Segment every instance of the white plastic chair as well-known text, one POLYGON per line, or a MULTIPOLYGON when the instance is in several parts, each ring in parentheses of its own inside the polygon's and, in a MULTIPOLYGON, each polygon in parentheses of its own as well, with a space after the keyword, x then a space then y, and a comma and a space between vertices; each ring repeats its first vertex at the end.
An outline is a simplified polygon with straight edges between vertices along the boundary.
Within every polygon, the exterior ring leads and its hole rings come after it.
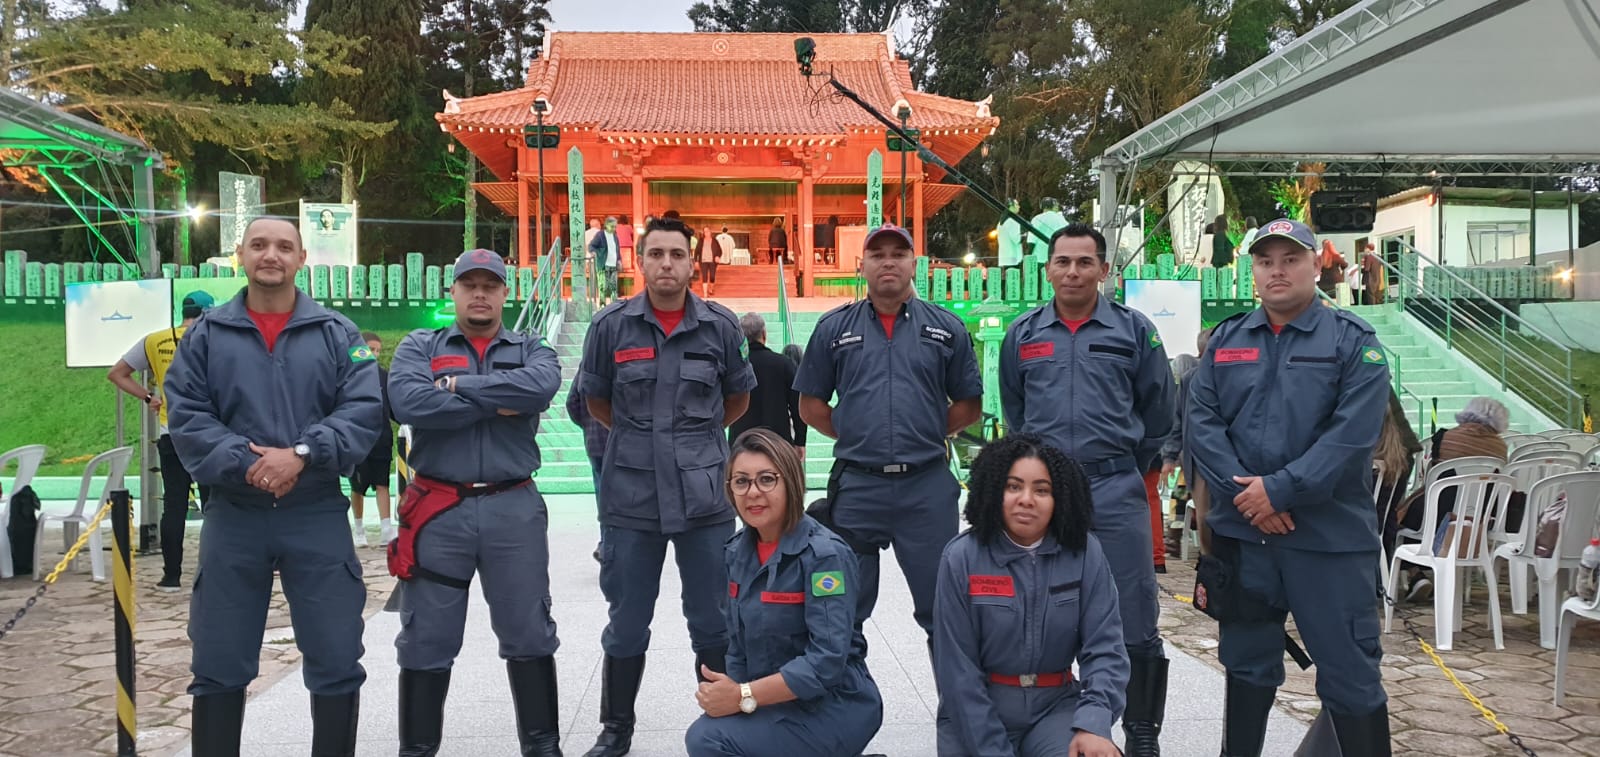
POLYGON ((1570 645, 1572 629, 1579 617, 1600 621, 1600 593, 1595 598, 1587 600, 1576 596, 1568 598, 1562 603, 1560 611, 1559 632, 1555 647, 1556 653, 1556 668, 1554 682, 1554 704, 1560 707, 1563 703, 1568 650, 1570 645))
POLYGON ((1518 447, 1525 444, 1543 441, 1546 441, 1545 437, 1535 434, 1527 434, 1521 433, 1509 432, 1502 437, 1510 450, 1514 450, 1518 447))
POLYGON ((1520 542, 1503 545, 1494 550, 1492 560, 1506 559, 1509 568, 1513 613, 1527 613, 1527 571, 1531 567, 1537 577, 1540 600, 1540 645, 1545 648, 1554 648, 1560 603, 1564 596, 1559 590, 1558 578, 1561 570, 1576 568, 1600 515, 1600 471, 1579 471, 1555 475, 1541 480, 1530 490, 1523 526, 1523 538, 1520 542), (1562 492, 1567 494, 1566 510, 1560 522, 1556 543, 1550 557, 1536 557, 1533 546, 1540 514, 1554 504, 1562 492))
MULTIPOLYGON (((1535 484, 1547 478, 1579 470, 1582 466, 1582 460, 1575 452, 1553 452, 1539 457, 1516 460, 1509 463, 1501 472, 1512 477, 1516 482, 1514 491, 1530 494, 1535 484)), ((1489 547, 1493 550, 1503 545, 1523 541, 1529 532, 1525 528, 1520 532, 1511 531, 1512 524, 1502 517, 1491 526, 1489 547)))
POLYGON ((1598 440, 1593 434, 1576 433, 1567 434, 1551 439, 1550 441, 1562 443, 1571 451, 1582 454, 1588 452, 1596 446, 1598 440))
MULTIPOLYGON (((1382 493, 1386 471, 1386 463, 1375 459, 1372 463, 1373 485, 1373 497, 1375 508, 1377 507, 1382 493)), ((1379 575, 1384 587, 1388 585, 1388 571, 1389 563, 1380 545, 1379 556, 1379 575)), ((1388 503, 1384 503, 1383 511, 1379 514, 1378 527, 1380 538, 1386 527, 1393 504, 1392 500, 1388 503)), ((1401 483, 1397 481, 1397 486, 1401 483)))
POLYGON ((1541 456, 1550 453, 1571 451, 1566 443, 1552 440, 1543 441, 1524 444, 1509 453, 1509 459, 1515 460, 1541 456))
MULTIPOLYGON (((1497 585, 1490 552, 1487 548, 1487 522, 1503 514, 1514 486, 1513 478, 1501 474, 1484 473, 1443 478, 1432 483, 1427 490, 1421 543, 1398 546, 1391 563, 1386 593, 1394 597, 1401 562, 1410 563, 1433 570, 1436 648, 1446 651, 1452 649, 1453 633, 1462 627, 1463 607, 1470 589, 1469 570, 1482 569, 1489 589, 1490 624, 1496 649, 1504 649, 1497 585), (1451 537, 1441 547, 1443 554, 1435 556, 1433 548, 1436 533, 1440 493, 1455 489, 1454 528, 1451 537), (1460 527, 1467 519, 1473 523, 1471 528, 1460 527)), ((1385 602, 1385 633, 1392 627, 1393 604, 1385 602)))
POLYGON ((1547 439, 1553 439, 1566 435, 1582 433, 1579 429, 1556 428, 1540 432, 1537 435, 1547 439))
MULTIPOLYGON (((106 474, 97 503, 105 503, 112 491, 123 487, 124 474, 130 463, 133 452, 133 447, 119 447, 100 454, 89 461, 82 476, 79 493, 73 512, 66 515, 40 515, 36 532, 34 578, 41 581, 46 575, 44 537, 49 522, 62 522, 64 549, 69 549, 76 538, 76 527, 87 527, 94 513, 85 513, 93 480, 98 469, 105 465, 106 474)), ((100 528, 91 529, 87 546, 90 554, 92 580, 101 581, 105 580, 103 545, 100 528)))
MULTIPOLYGON (((16 463, 16 473, 9 486, 0 491, 0 529, 8 529, 10 515, 9 508, 11 499, 15 492, 30 485, 32 480, 47 454, 47 447, 43 445, 27 445, 10 450, 0 455, 0 473, 13 463, 16 463)), ((0 533, 0 578, 10 578, 14 576, 13 561, 9 538, 5 538, 5 533, 0 533)))
MULTIPOLYGON (((1454 475, 1467 475, 1487 473, 1498 473, 1507 464, 1498 458, 1487 456, 1468 456, 1435 462, 1422 477, 1422 486, 1425 490, 1441 478, 1448 470, 1454 475)), ((1404 540, 1416 541, 1422 538, 1422 531, 1418 529, 1400 528, 1397 532, 1397 542, 1404 540)))

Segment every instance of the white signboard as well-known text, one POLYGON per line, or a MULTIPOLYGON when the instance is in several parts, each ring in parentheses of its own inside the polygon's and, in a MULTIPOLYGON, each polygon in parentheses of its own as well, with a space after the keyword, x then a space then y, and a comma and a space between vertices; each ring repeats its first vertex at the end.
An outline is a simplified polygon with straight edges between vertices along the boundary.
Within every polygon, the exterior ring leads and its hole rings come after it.
POLYGON ((1196 342, 1202 327, 1201 302, 1201 281, 1147 280, 1129 280, 1125 282, 1125 305, 1148 316, 1157 327, 1169 358, 1182 354, 1197 355, 1196 342))
POLYGON ((351 267, 357 265, 357 206, 352 204, 300 202, 299 226, 307 254, 306 265, 341 265, 351 267))
POLYGON ((147 279, 134 281, 69 283, 65 288, 66 367, 108 367, 113 365, 138 341, 154 331, 172 326, 172 281, 167 279, 147 279))
POLYGON ((1224 195, 1219 176, 1206 164, 1193 161, 1181 161, 1173 166, 1174 181, 1168 189, 1168 207, 1176 209, 1169 219, 1176 265, 1192 264, 1199 260, 1209 260, 1210 247, 1202 248, 1201 236, 1205 226, 1213 222, 1223 209, 1224 195))

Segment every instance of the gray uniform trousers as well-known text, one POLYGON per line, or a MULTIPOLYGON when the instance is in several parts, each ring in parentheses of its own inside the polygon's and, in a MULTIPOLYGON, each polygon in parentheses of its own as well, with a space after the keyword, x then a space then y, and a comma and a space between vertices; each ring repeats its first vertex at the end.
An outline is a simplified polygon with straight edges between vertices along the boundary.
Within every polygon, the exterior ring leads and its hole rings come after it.
MULTIPOLYGON (((492 627, 499 641, 499 655, 506 660, 552 656, 559 646, 549 592, 548 513, 543 499, 533 484, 486 496, 470 497, 429 522, 417 537, 417 564, 442 575, 467 580, 476 572, 489 608, 492 627)), ((402 629, 396 640, 399 666, 411 670, 449 669, 462 646, 469 591, 418 578, 405 583, 400 604, 402 629)))

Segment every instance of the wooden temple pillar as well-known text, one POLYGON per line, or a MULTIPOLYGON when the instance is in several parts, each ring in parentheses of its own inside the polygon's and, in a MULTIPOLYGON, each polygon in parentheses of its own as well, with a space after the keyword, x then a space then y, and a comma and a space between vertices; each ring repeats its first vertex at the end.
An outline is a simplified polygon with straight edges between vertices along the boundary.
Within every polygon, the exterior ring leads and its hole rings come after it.
POLYGON ((920 255, 930 254, 926 247, 926 222, 924 200, 924 189, 925 183, 920 174, 915 177, 912 190, 913 211, 911 217, 914 224, 913 230, 913 237, 916 253, 920 255))
POLYGON ((529 266, 533 262, 530 222, 530 217, 537 213, 543 213, 543 208, 535 212, 530 205, 530 189, 527 179, 529 150, 524 146, 515 147, 517 154, 517 169, 515 175, 517 183, 517 244, 515 256, 520 266, 529 266))

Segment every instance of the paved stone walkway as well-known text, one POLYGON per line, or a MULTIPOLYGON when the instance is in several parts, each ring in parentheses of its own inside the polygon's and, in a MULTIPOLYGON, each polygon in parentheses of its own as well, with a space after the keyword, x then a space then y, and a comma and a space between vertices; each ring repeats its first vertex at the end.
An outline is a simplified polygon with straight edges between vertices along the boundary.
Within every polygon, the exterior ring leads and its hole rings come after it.
MULTIPOLYGON (((86 559, 81 572, 66 574, 0 644, 0 755, 101 755, 114 753, 114 666, 110 584, 89 581, 86 559)), ((1553 652, 1538 648, 1537 615, 1511 616, 1506 596, 1505 651, 1495 651, 1487 628, 1485 592, 1479 587, 1454 650, 1440 655, 1470 689, 1531 747, 1546 756, 1600 754, 1600 624, 1580 623, 1574 635, 1566 706, 1552 706, 1553 652)), ((1505 737, 1494 732, 1401 629, 1398 612, 1395 632, 1385 636, 1385 676, 1390 697, 1397 754, 1472 756, 1516 753, 1505 737)), ((185 629, 189 594, 158 594, 151 588, 159 577, 159 555, 137 559, 139 664, 138 669, 140 753, 150 755, 170 754, 187 739, 189 649, 185 629)), ((1169 596, 1163 598, 1163 632, 1169 643, 1217 669, 1215 623, 1169 596)), ((293 671, 301 658, 288 638, 289 615, 281 593, 271 603, 259 678, 251 688, 252 697, 293 671)), ((1280 709, 1303 721, 1312 720, 1318 709, 1312 674, 1289 665, 1289 680, 1280 693, 1280 709)), ((378 613, 392 585, 379 549, 360 550, 369 586, 368 614, 378 613)), ((8 619, 37 586, 29 577, 0 581, 0 619, 8 619)), ((1173 558, 1162 584, 1170 593, 1186 595, 1192 591, 1192 570, 1173 558)), ((1424 636, 1432 639, 1432 603, 1408 609, 1424 636)), ((387 665, 393 653, 369 646, 368 665, 387 665)), ((191 529, 185 584, 192 574, 198 529, 191 529)), ((572 644, 588 647, 593 640, 573 637, 572 644)), ((1216 700, 1216 730, 1220 731, 1221 702, 1216 700)))

